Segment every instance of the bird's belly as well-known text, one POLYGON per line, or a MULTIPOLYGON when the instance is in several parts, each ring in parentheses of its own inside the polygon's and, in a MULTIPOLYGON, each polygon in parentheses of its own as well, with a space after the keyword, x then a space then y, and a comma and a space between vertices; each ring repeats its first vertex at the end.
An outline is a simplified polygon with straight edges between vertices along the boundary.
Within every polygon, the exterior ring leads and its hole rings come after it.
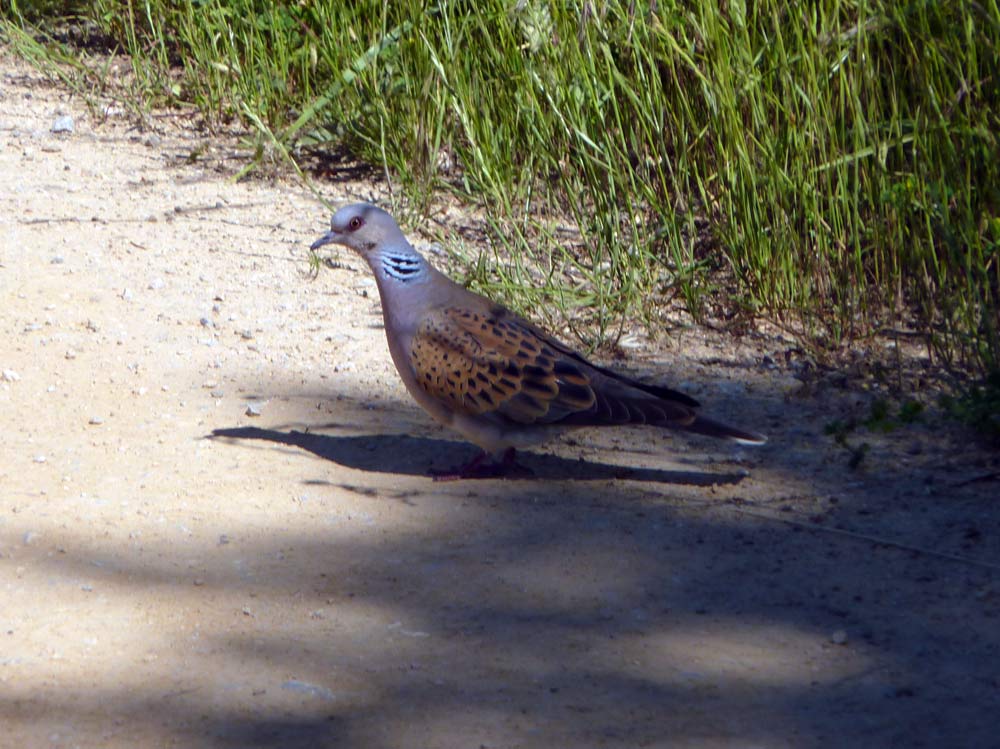
POLYGON ((489 453, 498 453, 510 448, 520 448, 542 443, 555 438, 565 431, 565 428, 545 425, 519 425, 508 422, 501 422, 488 416, 479 416, 463 414, 453 414, 449 426, 459 432, 469 441, 489 453))

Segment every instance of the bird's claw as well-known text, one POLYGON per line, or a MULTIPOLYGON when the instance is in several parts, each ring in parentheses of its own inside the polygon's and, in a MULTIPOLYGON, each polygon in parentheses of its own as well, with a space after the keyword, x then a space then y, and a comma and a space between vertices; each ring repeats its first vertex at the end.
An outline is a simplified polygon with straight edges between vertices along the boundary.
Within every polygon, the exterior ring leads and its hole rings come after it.
POLYGON ((515 478, 533 477, 534 473, 531 469, 516 463, 515 448, 508 448, 505 452, 501 461, 497 462, 490 459, 490 455, 484 451, 462 466, 451 469, 431 469, 429 472, 435 482, 453 481, 464 479, 515 478))

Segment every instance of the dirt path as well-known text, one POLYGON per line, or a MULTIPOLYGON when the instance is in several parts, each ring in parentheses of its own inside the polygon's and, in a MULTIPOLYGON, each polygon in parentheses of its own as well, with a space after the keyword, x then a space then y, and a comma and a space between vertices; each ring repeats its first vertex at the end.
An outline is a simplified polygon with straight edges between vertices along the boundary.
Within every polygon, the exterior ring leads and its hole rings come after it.
MULTIPOLYGON (((432 483, 425 469, 463 461, 473 450, 432 426, 407 398, 388 360, 374 288, 359 260, 307 282, 304 247, 324 229, 326 212, 296 184, 231 183, 216 168, 218 152, 184 165, 200 136, 182 131, 152 138, 113 120, 95 127, 84 108, 13 60, 0 60, 0 488, 0 747, 1000 747, 1000 508, 996 460, 934 414, 887 434, 858 432, 872 447, 858 469, 822 430, 833 419, 864 415, 874 394, 823 384, 804 392, 777 339, 738 343, 694 329, 678 331, 669 350, 637 352, 627 365, 643 377, 659 372, 712 405, 713 414, 769 432, 770 445, 756 451, 646 431, 591 432, 526 456, 535 480, 432 483), (72 135, 49 132, 60 113, 75 117, 72 135)), ((381 197, 361 183, 330 187, 331 200, 381 197)))

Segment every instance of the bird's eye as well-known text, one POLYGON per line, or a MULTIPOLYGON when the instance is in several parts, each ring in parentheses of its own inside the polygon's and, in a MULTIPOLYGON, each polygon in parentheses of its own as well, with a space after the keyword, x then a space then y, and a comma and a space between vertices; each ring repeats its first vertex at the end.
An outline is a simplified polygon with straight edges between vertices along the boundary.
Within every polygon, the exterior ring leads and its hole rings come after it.
POLYGON ((353 217, 349 222, 349 229, 353 231, 359 229, 363 224, 363 220, 359 217, 353 217))

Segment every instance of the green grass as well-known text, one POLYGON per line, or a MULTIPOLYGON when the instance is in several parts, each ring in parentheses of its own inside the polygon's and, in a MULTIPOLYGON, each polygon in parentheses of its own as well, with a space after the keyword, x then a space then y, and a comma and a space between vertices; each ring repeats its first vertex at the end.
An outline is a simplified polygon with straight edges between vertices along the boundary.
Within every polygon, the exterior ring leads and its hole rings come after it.
POLYGON ((240 120, 256 134, 260 153, 302 154, 305 149, 344 147, 389 174, 396 197, 420 213, 444 190, 483 208, 495 254, 470 265, 470 279, 525 309, 553 302, 560 310, 584 310, 597 336, 613 336, 624 317, 640 315, 654 328, 665 299, 678 298, 696 315, 718 307, 740 319, 762 314, 781 321, 815 346, 839 345, 887 328, 912 328, 924 333, 930 350, 945 364, 983 373, 1000 367, 1000 8, 997 1, 847 0, 657 2, 653 13, 648 2, 432 1, 267 3, 255 0, 121 1, 15 3, 6 12, 6 41, 36 61, 81 58, 90 89, 100 86, 100 56, 55 41, 69 19, 112 43, 133 65, 127 91, 137 112, 182 102, 196 105, 211 125, 240 120), (579 230, 570 242, 559 229, 568 223, 579 230))
POLYGON ((995 372, 982 381, 964 389, 958 396, 943 396, 942 403, 947 410, 957 418, 970 426, 982 436, 996 446, 1000 447, 1000 372, 995 372))

